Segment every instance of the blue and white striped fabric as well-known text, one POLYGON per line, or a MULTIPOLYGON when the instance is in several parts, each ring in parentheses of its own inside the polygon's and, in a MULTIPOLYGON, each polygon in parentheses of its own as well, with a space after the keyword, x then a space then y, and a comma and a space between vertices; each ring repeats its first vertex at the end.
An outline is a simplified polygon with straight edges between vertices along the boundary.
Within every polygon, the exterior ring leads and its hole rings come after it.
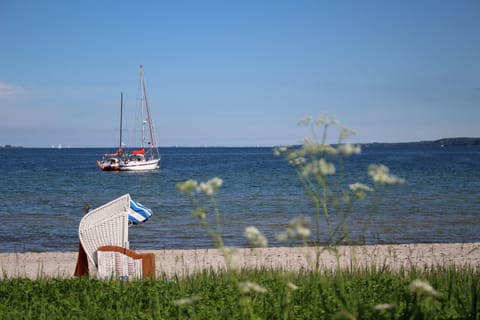
POLYGON ((129 218, 129 222, 135 225, 140 224, 146 221, 150 218, 153 213, 152 210, 133 200, 130 200, 130 210, 128 218, 129 218))

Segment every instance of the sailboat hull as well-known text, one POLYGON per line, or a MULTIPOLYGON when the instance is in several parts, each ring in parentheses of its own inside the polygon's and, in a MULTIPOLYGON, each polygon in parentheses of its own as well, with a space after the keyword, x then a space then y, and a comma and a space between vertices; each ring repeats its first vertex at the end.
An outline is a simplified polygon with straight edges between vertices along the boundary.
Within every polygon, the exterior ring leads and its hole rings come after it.
POLYGON ((120 164, 119 169, 121 171, 143 171, 154 170, 159 168, 159 164, 160 159, 152 159, 154 160, 134 161, 130 161, 120 164))

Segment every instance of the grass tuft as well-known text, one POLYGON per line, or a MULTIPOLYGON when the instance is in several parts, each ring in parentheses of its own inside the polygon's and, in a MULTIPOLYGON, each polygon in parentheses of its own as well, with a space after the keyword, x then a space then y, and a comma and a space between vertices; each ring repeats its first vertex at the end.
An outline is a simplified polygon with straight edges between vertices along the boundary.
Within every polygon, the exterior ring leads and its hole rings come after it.
POLYGON ((324 272, 311 271, 295 273, 270 270, 242 270, 237 273, 238 282, 248 281, 266 289, 265 293, 251 291, 244 293, 238 290, 237 284, 227 272, 218 273, 207 271, 193 275, 168 281, 164 279, 127 282, 90 279, 43 279, 33 280, 17 278, 0 280, 0 313, 3 319, 218 319, 250 319, 252 315, 264 319, 330 319, 334 318, 369 319, 480 319, 479 288, 480 271, 475 268, 436 267, 431 269, 394 272, 377 268, 365 268, 361 270, 328 271, 324 272), (414 279, 420 279, 431 284, 440 295, 430 296, 408 289, 414 279), (242 300, 247 298, 252 311, 248 313, 242 300))

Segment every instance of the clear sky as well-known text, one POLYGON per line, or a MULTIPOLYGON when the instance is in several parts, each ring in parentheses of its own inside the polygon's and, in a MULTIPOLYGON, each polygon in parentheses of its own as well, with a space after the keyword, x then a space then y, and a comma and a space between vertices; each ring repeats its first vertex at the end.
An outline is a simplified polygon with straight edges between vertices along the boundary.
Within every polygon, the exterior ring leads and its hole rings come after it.
POLYGON ((144 64, 147 88, 160 146, 266 146, 298 143, 306 133, 296 126, 298 120, 309 115, 316 117, 323 113, 334 115, 343 123, 359 131, 353 142, 402 142, 464 136, 480 137, 480 1, 446 0, 304 1, 300 0, 184 1, 72 1, 0 0, 0 145, 9 144, 30 147, 49 147, 54 144, 75 147, 102 147, 118 145, 120 91, 125 92, 126 122, 135 103, 138 89, 138 66, 144 64))

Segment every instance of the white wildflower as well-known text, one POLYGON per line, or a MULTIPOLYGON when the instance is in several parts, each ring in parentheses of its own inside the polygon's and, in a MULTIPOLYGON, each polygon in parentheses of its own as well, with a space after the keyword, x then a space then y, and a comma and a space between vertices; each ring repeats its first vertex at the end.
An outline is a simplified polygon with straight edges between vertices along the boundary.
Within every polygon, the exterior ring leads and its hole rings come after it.
POLYGON ((329 123, 328 122, 328 119, 326 115, 323 115, 315 121, 315 124, 318 126, 325 124, 329 123))
POLYGON ((322 125, 331 125, 338 126, 340 123, 336 118, 335 116, 330 116, 326 114, 322 114, 319 119, 317 119, 315 123, 317 126, 322 125))
POLYGON ((295 166, 300 166, 305 164, 306 163, 306 159, 305 158, 300 156, 301 157, 298 157, 294 159, 293 158, 291 163, 295 166))
POLYGON ((320 172, 323 176, 335 174, 335 168, 334 164, 328 162, 321 158, 319 162, 320 172))
POLYGON ((356 182, 357 183, 352 183, 352 184, 348 186, 353 193, 354 193, 357 198, 361 200, 362 199, 367 195, 367 192, 373 192, 374 190, 368 186, 362 183, 356 182))
POLYGON ((289 162, 290 165, 295 166, 302 165, 307 162, 306 161, 304 157, 304 151, 302 150, 295 150, 297 151, 292 151, 288 153, 287 158, 289 162))
POLYGON ((191 194, 191 192, 197 188, 197 181, 190 179, 182 183, 178 183, 177 185, 177 189, 183 193, 186 194, 191 194))
POLYGON ((311 232, 309 228, 302 226, 297 226, 295 230, 299 238, 304 239, 308 238, 311 234, 311 232))
POLYGON ((213 195, 213 188, 208 184, 204 182, 202 182, 196 187, 196 191, 200 193, 204 193, 208 195, 213 195))
POLYGON ((307 163, 303 169, 302 172, 302 176, 307 177, 312 174, 314 174, 313 167, 311 163, 307 163))
POLYGON ((256 283, 254 282, 249 281, 245 281, 239 283, 240 290, 244 293, 248 293, 252 291, 258 293, 266 293, 267 291, 267 290, 256 283))
POLYGON ((223 180, 217 177, 215 177, 206 182, 203 182, 196 186, 196 191, 200 193, 204 193, 207 195, 211 196, 222 186, 223 182, 223 180))
POLYGON ((427 281, 419 280, 421 279, 415 279, 409 286, 409 290, 412 292, 419 292, 424 294, 428 296, 438 296, 441 294, 435 290, 427 281))
POLYGON ((394 175, 389 173, 389 168, 384 165, 377 165, 373 164, 368 167, 368 173, 371 177, 374 182, 378 184, 389 185, 401 184, 405 183, 405 180, 394 175))
POLYGON ((309 125, 312 118, 311 116, 308 116, 304 118, 299 121, 298 121, 297 125, 300 126, 307 126, 309 125))
POLYGON ((323 176, 335 174, 335 168, 334 164, 328 162, 324 159, 323 158, 319 160, 315 160, 306 164, 303 169, 302 171, 302 175, 306 177, 310 175, 314 175, 314 176, 319 174, 323 176))
POLYGON ((267 247, 268 243, 268 242, 265 236, 254 226, 250 226, 245 229, 245 235, 248 239, 251 246, 256 247, 267 247))
POLYGON ((359 145, 355 145, 347 143, 348 144, 342 144, 338 146, 338 151, 345 156, 349 156, 353 154, 360 154, 361 152, 361 146, 359 145))
POLYGON ((340 141, 342 141, 351 136, 353 136, 357 134, 357 131, 353 129, 345 127, 343 127, 341 128, 340 137, 340 141))
POLYGON ((308 227, 310 223, 310 218, 308 217, 300 216, 302 217, 293 218, 289 223, 290 227, 294 229, 296 231, 300 229, 308 229, 308 227))
POLYGON ((192 212, 192 216, 195 217, 197 217, 203 220, 204 219, 206 218, 206 214, 207 214, 205 210, 205 209, 199 207, 197 208, 192 212))
POLYGON ((310 154, 325 155, 334 156, 338 154, 338 150, 330 145, 329 144, 325 144, 312 141, 308 139, 304 139, 303 146, 302 150, 303 149, 306 154, 310 154))
POLYGON ((285 242, 289 240, 288 237, 287 233, 285 232, 281 233, 280 233, 275 236, 276 239, 280 242, 285 242))
POLYGON ((222 185, 223 184, 223 180, 221 178, 215 177, 208 181, 208 182, 212 187, 214 190, 215 191, 219 189, 222 185))
POLYGON ((298 217, 293 219, 289 223, 289 225, 284 232, 276 235, 276 240, 283 242, 289 240, 299 239, 304 240, 311 236, 311 231, 309 227, 310 221, 310 217, 298 217))
POLYGON ((332 146, 328 144, 320 144, 318 148, 321 153, 330 156, 335 156, 338 154, 338 150, 332 146))
POLYGON ((349 189, 354 192, 361 191, 372 192, 375 190, 364 184, 356 182, 358 183, 349 184, 349 189))
POLYGON ((292 291, 298 290, 298 286, 297 286, 291 282, 288 282, 287 285, 292 291))
POLYGON ((196 301, 200 300, 200 297, 196 296, 190 296, 192 297, 187 297, 175 300, 172 302, 176 305, 185 305, 192 304, 196 301))
POLYGON ((395 308, 395 304, 390 303, 385 303, 381 304, 378 304, 374 306, 374 310, 381 311, 387 311, 392 309, 395 308))

